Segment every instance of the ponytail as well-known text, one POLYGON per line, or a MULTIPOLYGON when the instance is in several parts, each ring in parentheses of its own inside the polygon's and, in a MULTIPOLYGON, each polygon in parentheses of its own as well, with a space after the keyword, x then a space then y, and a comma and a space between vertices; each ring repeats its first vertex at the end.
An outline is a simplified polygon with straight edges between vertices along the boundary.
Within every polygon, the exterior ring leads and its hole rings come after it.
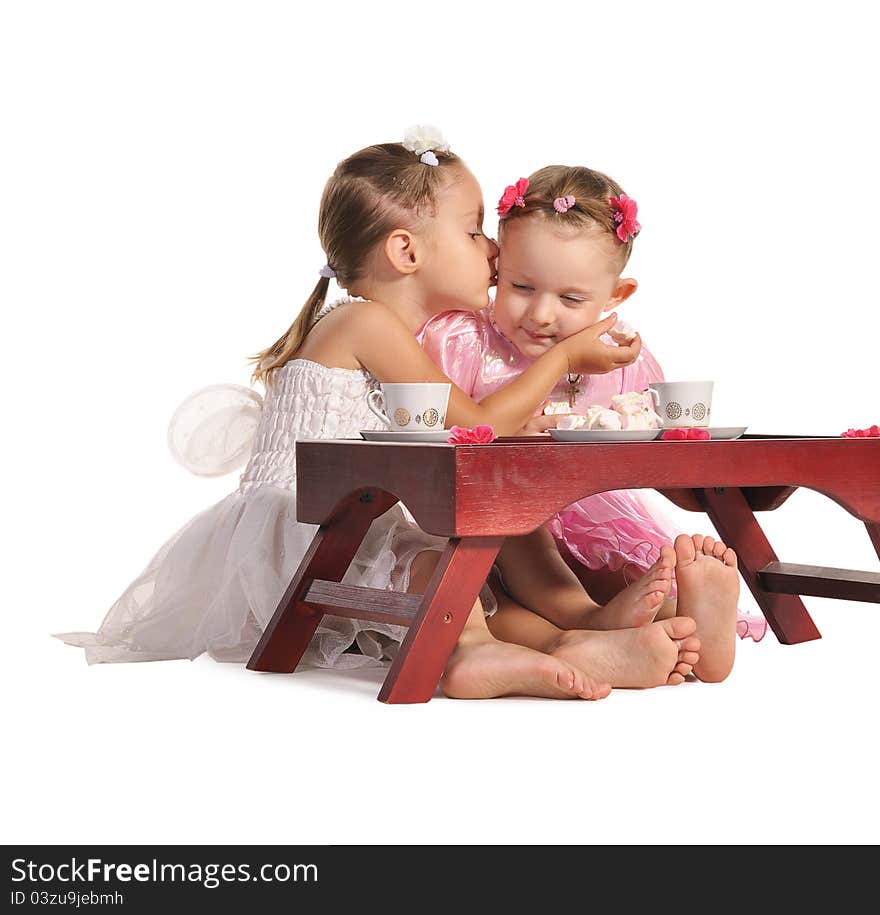
POLYGON ((399 227, 413 228, 419 226, 424 215, 436 207, 437 195, 454 170, 461 167, 459 158, 444 144, 431 151, 434 161, 425 161, 426 151, 420 155, 402 143, 385 143, 366 147, 339 163, 324 188, 319 209, 318 240, 327 260, 321 278, 292 325, 275 343, 251 358, 256 365, 252 379, 268 385, 273 371, 294 357, 311 329, 325 301, 331 272, 335 275, 337 284, 351 294, 360 287, 367 270, 371 254, 390 232, 399 227))
POLYGON ((251 358, 256 365, 252 377, 252 382, 260 382, 267 386, 274 369, 284 364, 292 358, 300 348, 325 302, 329 284, 329 277, 322 276, 298 315, 286 332, 270 346, 251 358))

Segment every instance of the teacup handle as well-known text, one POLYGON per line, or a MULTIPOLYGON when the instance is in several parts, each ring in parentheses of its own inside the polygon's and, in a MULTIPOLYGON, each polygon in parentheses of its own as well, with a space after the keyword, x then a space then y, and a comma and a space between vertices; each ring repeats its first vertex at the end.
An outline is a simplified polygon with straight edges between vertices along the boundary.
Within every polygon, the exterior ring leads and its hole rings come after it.
POLYGON ((380 419, 386 426, 390 427, 391 421, 384 412, 385 406, 385 400, 384 393, 379 389, 373 389, 368 392, 367 397, 368 406, 372 413, 380 419), (379 401, 378 407, 374 401, 379 401))
POLYGON ((655 412, 659 413, 660 400, 659 399, 659 393, 654 389, 649 387, 644 390, 643 393, 648 393, 651 397, 654 407, 655 412))

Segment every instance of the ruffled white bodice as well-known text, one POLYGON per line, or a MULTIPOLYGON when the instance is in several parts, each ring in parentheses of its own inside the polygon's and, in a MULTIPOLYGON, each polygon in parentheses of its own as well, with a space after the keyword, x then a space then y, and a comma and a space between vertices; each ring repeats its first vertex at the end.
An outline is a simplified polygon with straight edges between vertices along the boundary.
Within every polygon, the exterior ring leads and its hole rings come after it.
POLYGON ((359 431, 385 428, 381 422, 368 408, 366 396, 376 382, 367 371, 328 367, 306 359, 294 359, 273 372, 266 394, 261 421, 257 430, 250 459, 241 479, 239 491, 245 493, 267 484, 291 490, 295 490, 295 442, 302 439, 360 438, 359 431))

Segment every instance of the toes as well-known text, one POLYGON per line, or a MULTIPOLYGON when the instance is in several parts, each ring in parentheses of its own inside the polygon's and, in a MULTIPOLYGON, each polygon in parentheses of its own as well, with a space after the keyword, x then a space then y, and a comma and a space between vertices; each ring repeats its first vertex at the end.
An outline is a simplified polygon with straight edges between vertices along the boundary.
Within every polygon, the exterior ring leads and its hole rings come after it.
POLYGON ((705 536, 703 539, 702 546, 698 550, 707 556, 712 556, 716 542, 711 536, 705 536))
POLYGON ((704 539, 704 535, 698 534, 694 534, 691 538, 696 553, 702 552, 703 545, 704 539))
POLYGON ((666 683, 672 686, 681 685, 685 680, 684 676, 676 672, 672 672, 668 677, 666 683))
POLYGON ((721 558, 725 565, 735 568, 737 567, 737 557, 735 551, 728 547, 724 552, 721 558))
POLYGON ((727 549, 726 545, 720 541, 716 541, 713 551, 713 555, 717 560, 722 560, 723 556, 727 549))
POLYGON ((694 561, 696 557, 696 551, 694 539, 684 533, 676 537, 674 544, 674 549, 677 565, 688 565, 694 561))
POLYGON ((586 687, 584 691, 580 693, 581 697, 585 699, 596 700, 604 699, 611 693, 612 689, 611 685, 607 683, 596 684, 587 678, 586 683, 586 687))
POLYGON ((660 621, 656 624, 662 627, 669 636, 675 640, 686 639, 694 633, 696 629, 696 621, 689 617, 682 616, 660 621))
POLYGON ((678 640, 680 652, 699 652, 701 645, 700 639, 696 636, 691 636, 689 637, 678 640))
POLYGON ((672 579, 672 570, 664 570, 644 585, 650 594, 660 593, 665 598, 669 593, 671 589, 672 579))
POLYGON ((674 567, 676 560, 676 553, 672 544, 664 544, 660 550, 660 557, 658 561, 661 567, 670 569, 674 567))
POLYGON ((679 652, 679 662, 692 666, 696 665, 699 660, 699 653, 696 651, 683 650, 679 652))
POLYGON ((693 665, 681 662, 679 662, 674 668, 672 673, 676 673, 680 674, 684 679, 691 674, 693 669, 693 665))

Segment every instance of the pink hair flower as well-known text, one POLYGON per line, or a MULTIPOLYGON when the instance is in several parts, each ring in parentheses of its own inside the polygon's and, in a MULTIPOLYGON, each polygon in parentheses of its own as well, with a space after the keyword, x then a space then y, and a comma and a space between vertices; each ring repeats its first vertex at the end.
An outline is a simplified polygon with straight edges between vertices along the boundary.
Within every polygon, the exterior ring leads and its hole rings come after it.
POLYGON ((455 445, 478 444, 490 444, 496 437, 493 427, 488 425, 479 425, 471 429, 468 429, 455 425, 449 430, 448 443, 455 445))
POLYGON ((880 437, 880 427, 877 425, 873 425, 864 429, 857 429, 851 428, 842 433, 840 437, 849 438, 867 438, 880 437))
POLYGON ((563 214, 565 213, 575 205, 576 199, 573 195, 568 195, 556 198, 553 203, 554 208, 558 213, 563 214))
POLYGON ((637 220, 638 207, 636 201, 623 193, 619 198, 615 197, 609 198, 613 211, 614 219, 617 224, 616 233, 621 242, 625 243, 636 236, 642 228, 637 220))
POLYGON ((525 207, 525 202, 524 198, 529 186, 529 182, 527 178, 519 178, 515 185, 511 185, 506 187, 499 201, 497 208, 497 212, 500 217, 504 217, 509 213, 513 206, 525 207))
POLYGON ((710 440, 711 436, 707 429, 701 428, 676 428, 666 430, 661 434, 660 438, 665 441, 674 440, 682 441, 703 440, 710 440))

